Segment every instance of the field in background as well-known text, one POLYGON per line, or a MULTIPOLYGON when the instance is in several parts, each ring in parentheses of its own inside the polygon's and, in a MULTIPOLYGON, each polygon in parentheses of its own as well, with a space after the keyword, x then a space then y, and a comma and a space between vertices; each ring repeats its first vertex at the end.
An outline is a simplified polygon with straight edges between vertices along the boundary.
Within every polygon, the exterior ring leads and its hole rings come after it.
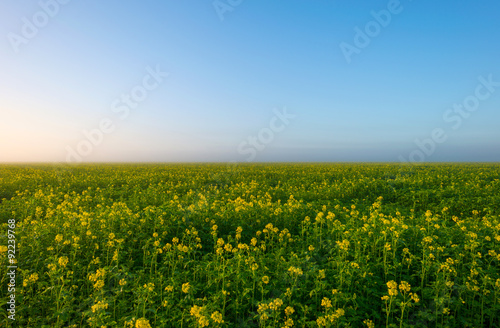
POLYGON ((1 325, 23 327, 400 327, 500 327, 500 164, 432 164, 410 165, 384 164, 183 164, 117 165, 103 164, 70 166, 44 165, 0 165, 1 266, 0 271, 1 325), (16 286, 16 322, 8 319, 8 238, 15 239, 17 267, 16 286), (8 232, 9 224, 15 221, 15 238, 8 232))

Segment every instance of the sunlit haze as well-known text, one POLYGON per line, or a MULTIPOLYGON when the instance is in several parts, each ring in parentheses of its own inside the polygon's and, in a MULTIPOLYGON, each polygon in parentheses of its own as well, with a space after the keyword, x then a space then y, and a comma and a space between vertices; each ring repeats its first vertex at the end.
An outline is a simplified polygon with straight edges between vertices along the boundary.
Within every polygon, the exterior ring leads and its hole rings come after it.
POLYGON ((0 162, 176 162, 359 161, 368 162, 500 161, 500 26, 498 1, 342 1, 338 0, 300 1, 229 0, 203 1, 94 1, 43 0, 39 1, 3 1, 0 12, 0 162))

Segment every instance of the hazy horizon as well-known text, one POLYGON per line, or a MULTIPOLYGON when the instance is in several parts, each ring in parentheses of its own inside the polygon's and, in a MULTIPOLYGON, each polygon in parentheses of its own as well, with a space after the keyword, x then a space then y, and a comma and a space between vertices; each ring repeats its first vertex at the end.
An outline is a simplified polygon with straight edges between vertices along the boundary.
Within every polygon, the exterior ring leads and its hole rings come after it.
POLYGON ((478 3, 446 1, 437 2, 404 0, 364 1, 355 4, 334 1, 270 3, 265 1, 219 0, 205 2, 149 1, 140 2, 42 0, 5 3, 0 14, 0 70, 0 163, 87 163, 276 162, 500 162, 500 45, 494 37, 500 32, 499 3, 490 0, 478 3))

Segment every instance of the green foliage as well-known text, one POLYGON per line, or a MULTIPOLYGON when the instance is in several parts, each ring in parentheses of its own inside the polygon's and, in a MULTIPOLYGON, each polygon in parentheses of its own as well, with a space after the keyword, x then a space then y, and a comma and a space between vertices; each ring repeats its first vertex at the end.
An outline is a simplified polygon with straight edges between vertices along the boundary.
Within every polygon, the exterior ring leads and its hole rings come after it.
MULTIPOLYGON (((16 220, 16 258, 18 262, 16 297, 16 326, 37 327, 315 327, 496 327, 500 325, 500 246, 500 164, 435 164, 403 166, 394 164, 167 164, 132 165, 91 164, 87 165, 0 165, 0 214, 2 235, 7 235, 8 220, 16 220)), ((0 253, 2 259, 0 300, 7 303, 7 243, 2 242, 0 253)), ((0 323, 4 327, 14 326, 4 310, 0 323)))

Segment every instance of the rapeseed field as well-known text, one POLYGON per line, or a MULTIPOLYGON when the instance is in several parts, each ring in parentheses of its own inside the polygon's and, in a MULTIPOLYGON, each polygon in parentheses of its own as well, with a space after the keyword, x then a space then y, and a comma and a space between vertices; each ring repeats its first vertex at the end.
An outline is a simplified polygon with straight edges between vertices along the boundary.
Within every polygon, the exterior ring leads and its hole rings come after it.
POLYGON ((3 307, 0 325, 4 327, 389 327, 500 327, 500 164, 298 164, 109 164, 61 165, 0 165, 1 273, 0 295, 3 307), (15 270, 14 286, 11 278, 15 270))

